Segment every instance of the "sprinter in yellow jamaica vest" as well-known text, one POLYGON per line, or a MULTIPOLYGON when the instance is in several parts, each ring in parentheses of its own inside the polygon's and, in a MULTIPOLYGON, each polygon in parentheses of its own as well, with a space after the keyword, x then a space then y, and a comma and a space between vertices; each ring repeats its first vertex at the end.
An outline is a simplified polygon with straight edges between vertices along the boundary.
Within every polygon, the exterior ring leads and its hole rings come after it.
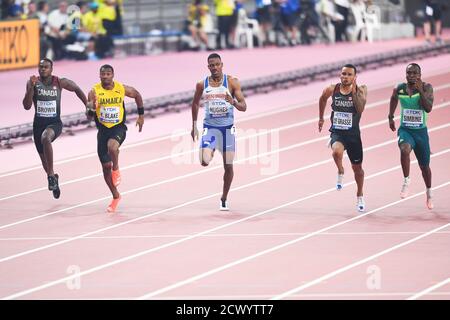
POLYGON ((125 96, 135 99, 139 116, 136 122, 136 126, 138 126, 141 133, 144 122, 144 112, 142 96, 135 88, 125 85, 114 80, 114 68, 110 65, 103 65, 100 69, 100 78, 101 82, 94 85, 88 95, 87 114, 91 119, 94 118, 98 129, 97 140, 97 152, 102 166, 104 178, 113 196, 113 200, 107 208, 107 212, 114 213, 121 198, 117 188, 121 181, 118 162, 119 148, 125 139, 127 128, 125 124, 126 117, 124 100, 125 96))
POLYGON ((433 209, 433 205, 431 192, 432 176, 430 166, 430 148, 427 124, 427 118, 432 109, 434 98, 432 85, 421 81, 421 69, 419 65, 415 63, 410 63, 406 69, 406 83, 401 83, 394 88, 390 101, 390 111, 388 117, 390 129, 395 132, 396 130, 394 118, 394 114, 399 101, 401 104, 401 109, 400 126, 397 132, 398 138, 398 143, 401 154, 401 163, 404 179, 400 195, 403 198, 407 197, 410 180, 410 152, 414 150, 426 187, 426 204, 429 210, 433 209))

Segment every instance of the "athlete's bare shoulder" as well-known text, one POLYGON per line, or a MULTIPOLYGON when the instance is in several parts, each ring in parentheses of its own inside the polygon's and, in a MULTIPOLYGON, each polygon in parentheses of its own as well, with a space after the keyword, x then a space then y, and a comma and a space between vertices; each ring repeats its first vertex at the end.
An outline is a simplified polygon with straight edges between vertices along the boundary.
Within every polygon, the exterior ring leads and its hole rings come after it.
POLYGON ((358 86, 358 87, 363 93, 367 94, 368 89, 367 85, 363 84, 361 85, 358 86))
POLYGON ((323 94, 324 96, 328 96, 328 97, 332 95, 334 91, 336 84, 334 84, 332 83, 323 90, 323 94))
POLYGON ((204 88, 204 80, 200 80, 202 81, 198 81, 196 84, 196 90, 203 90, 204 88))

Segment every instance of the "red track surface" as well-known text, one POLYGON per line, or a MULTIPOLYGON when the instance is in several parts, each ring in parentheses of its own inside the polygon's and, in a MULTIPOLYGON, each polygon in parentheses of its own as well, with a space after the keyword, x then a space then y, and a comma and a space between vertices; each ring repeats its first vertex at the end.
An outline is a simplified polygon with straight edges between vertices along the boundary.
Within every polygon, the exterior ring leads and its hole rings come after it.
POLYGON ((450 284, 445 282, 450 276, 450 206, 448 202, 450 149, 450 72, 428 78, 435 88, 435 108, 429 117, 435 209, 429 211, 425 206, 425 189, 417 163, 411 165, 411 197, 400 201, 399 194, 402 179, 396 135, 388 129, 386 98, 390 96, 391 86, 370 91, 368 105, 361 121, 364 153, 366 215, 356 213, 356 191, 348 159, 345 159, 345 188, 339 192, 334 190, 336 169, 326 145, 328 132, 317 133, 317 104, 275 112, 241 122, 235 178, 229 198, 231 209, 229 213, 218 212, 223 170, 218 158, 207 168, 201 167, 189 138, 130 146, 120 154, 123 184, 119 187, 123 197, 116 215, 108 216, 105 209, 110 199, 95 156, 56 165, 56 170, 62 178, 62 197, 56 202, 43 186, 43 174, 35 170, 0 177, 0 297, 5 298, 34 299, 105 299, 128 298, 185 299, 261 299, 277 298, 298 299, 405 299, 437 284, 443 284, 421 298, 450 299, 450 284), (267 136, 261 129, 278 129, 267 136))

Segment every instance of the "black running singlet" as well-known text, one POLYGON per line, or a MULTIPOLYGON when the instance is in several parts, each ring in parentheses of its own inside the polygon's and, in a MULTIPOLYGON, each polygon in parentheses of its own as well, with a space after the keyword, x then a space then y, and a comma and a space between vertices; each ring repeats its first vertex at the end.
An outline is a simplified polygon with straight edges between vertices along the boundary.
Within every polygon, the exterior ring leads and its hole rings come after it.
POLYGON ((359 124, 361 116, 356 110, 351 92, 345 95, 340 92, 340 84, 337 84, 333 92, 332 99, 331 127, 329 131, 334 132, 349 134, 360 134, 359 124))
POLYGON ((60 116, 61 112, 61 108, 60 104, 61 100, 61 89, 59 77, 53 76, 49 85, 45 85, 39 77, 35 85, 34 90, 33 100, 35 108, 34 124, 39 125, 47 125, 59 122, 61 122, 60 116))

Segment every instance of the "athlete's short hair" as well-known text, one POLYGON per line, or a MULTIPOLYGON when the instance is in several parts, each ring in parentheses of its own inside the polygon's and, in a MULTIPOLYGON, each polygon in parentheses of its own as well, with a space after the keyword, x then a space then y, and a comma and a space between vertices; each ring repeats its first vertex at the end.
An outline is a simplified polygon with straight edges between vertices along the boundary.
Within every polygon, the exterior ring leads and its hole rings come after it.
POLYGON ((40 60, 40 63, 44 61, 48 62, 48 64, 49 62, 52 68, 53 66, 53 61, 51 59, 47 58, 44 58, 40 60))
POLYGON ((216 53, 213 53, 209 55, 207 59, 208 62, 210 59, 218 58, 220 61, 221 59, 220 55, 216 53))
POLYGON ((419 64, 415 63, 411 63, 407 65, 406 69, 408 69, 408 67, 412 66, 417 67, 420 73, 421 73, 421 68, 419 64))
POLYGON ((347 64, 342 67, 344 68, 350 68, 354 69, 355 75, 357 74, 357 68, 352 64, 347 64))
POLYGON ((102 70, 103 69, 111 69, 112 73, 114 73, 114 69, 111 65, 107 64, 105 64, 101 66, 100 69, 100 73, 102 70))

